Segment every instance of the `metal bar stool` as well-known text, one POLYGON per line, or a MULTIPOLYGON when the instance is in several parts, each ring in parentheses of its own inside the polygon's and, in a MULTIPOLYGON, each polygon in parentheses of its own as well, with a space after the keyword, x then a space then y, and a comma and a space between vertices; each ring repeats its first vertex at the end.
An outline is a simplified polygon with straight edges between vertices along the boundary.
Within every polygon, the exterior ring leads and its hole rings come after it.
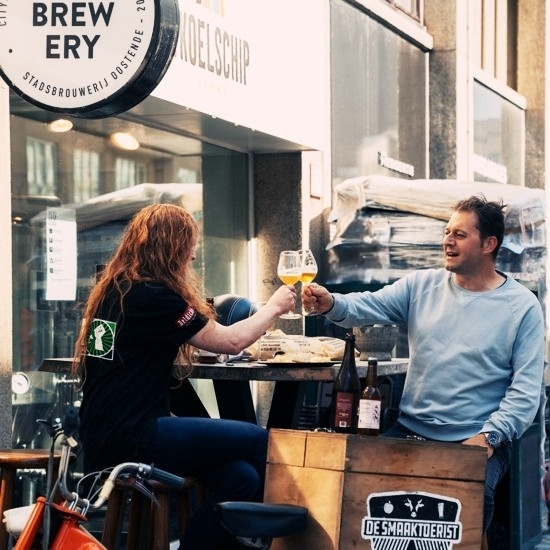
MULTIPOLYGON (((50 451, 47 449, 2 449, 0 452, 0 550, 8 550, 9 535, 6 530, 3 520, 3 515, 4 511, 14 507, 14 498, 16 474, 17 470, 24 469, 47 469, 50 457, 50 451)), ((56 454, 55 459, 58 463, 59 455, 56 454)))
POLYGON ((178 534, 180 538, 192 513, 194 506, 201 503, 205 497, 205 491, 194 478, 186 478, 186 483, 182 490, 175 490, 159 482, 148 482, 154 498, 149 497, 141 492, 136 486, 133 479, 117 481, 114 489, 107 503, 102 540, 102 544, 111 549, 118 548, 125 520, 125 513, 129 503, 129 513, 127 521, 127 537, 126 548, 133 550, 168 550, 170 542, 169 534, 170 506, 171 497, 175 496, 176 506, 176 515, 178 526, 178 534))

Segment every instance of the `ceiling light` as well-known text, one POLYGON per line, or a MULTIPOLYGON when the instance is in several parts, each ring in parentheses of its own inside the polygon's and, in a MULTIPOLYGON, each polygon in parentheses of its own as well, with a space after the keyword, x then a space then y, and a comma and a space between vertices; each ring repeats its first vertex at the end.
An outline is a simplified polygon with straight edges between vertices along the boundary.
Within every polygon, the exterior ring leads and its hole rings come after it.
POLYGON ((116 146, 122 149, 131 151, 136 150, 140 147, 138 140, 130 134, 123 132, 116 132, 110 136, 111 142, 116 146))
POLYGON ((48 130, 52 132, 58 133, 62 133, 70 131, 73 127, 73 123, 67 119, 56 119, 48 124, 48 130))

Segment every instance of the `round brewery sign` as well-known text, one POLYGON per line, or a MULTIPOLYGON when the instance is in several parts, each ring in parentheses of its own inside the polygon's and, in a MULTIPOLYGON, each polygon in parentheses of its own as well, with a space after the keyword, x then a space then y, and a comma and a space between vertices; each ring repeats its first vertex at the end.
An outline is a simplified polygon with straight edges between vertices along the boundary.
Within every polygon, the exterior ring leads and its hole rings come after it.
POLYGON ((130 109, 149 95, 164 75, 174 54, 178 36, 179 16, 177 0, 106 0, 66 1, 0 0, 0 75, 15 92, 31 103, 44 109, 83 118, 102 118, 130 109))

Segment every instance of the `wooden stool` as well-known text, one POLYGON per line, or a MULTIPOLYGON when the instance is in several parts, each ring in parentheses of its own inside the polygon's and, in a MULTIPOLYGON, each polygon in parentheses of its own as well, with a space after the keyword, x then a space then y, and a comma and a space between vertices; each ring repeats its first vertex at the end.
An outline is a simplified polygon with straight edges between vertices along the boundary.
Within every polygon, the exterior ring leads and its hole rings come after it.
MULTIPOLYGON (((45 449, 4 449, 0 451, 0 550, 6 550, 8 546, 9 536, 6 530, 3 520, 3 515, 4 511, 14 506, 14 495, 16 475, 16 471, 20 469, 47 469, 50 456, 49 450, 45 449)), ((58 453, 55 458, 57 463, 59 459, 58 453)))
POLYGON ((158 504, 135 488, 133 481, 118 480, 112 493, 108 500, 104 523, 102 542, 106 547, 113 550, 118 548, 119 540, 122 531, 127 501, 130 503, 127 529, 128 535, 126 548, 133 550, 168 550, 170 542, 169 533, 170 503, 171 496, 175 496, 177 513, 178 531, 178 537, 182 536, 193 509, 193 497, 196 496, 196 503, 200 503, 205 498, 203 489, 194 478, 186 478, 185 486, 179 490, 175 490, 159 482, 148 482, 158 503, 158 504))

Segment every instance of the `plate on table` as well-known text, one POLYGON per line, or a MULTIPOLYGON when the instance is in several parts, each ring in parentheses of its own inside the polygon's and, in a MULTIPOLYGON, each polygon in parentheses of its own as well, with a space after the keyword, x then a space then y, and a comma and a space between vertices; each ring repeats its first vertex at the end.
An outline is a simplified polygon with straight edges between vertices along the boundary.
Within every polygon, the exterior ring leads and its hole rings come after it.
POLYGON ((286 367, 286 368, 293 367, 307 368, 320 367, 329 367, 340 363, 340 361, 334 361, 330 360, 326 361, 313 361, 309 362, 303 361, 291 361, 269 360, 262 360, 257 363, 269 366, 286 367))

